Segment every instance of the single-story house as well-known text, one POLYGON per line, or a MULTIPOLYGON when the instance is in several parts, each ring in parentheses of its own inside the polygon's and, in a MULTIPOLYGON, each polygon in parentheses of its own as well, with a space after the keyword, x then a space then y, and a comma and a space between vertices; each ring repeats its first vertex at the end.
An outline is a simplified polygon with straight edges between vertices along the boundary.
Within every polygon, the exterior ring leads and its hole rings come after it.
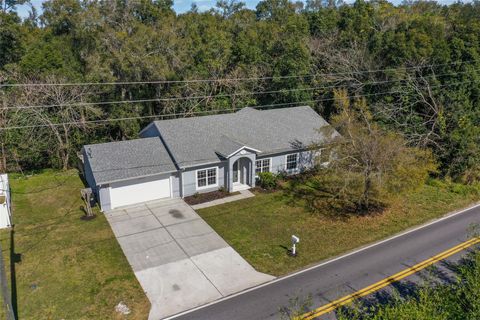
POLYGON ((312 166, 316 153, 308 148, 311 143, 329 139, 318 129, 330 125, 309 106, 262 110, 245 108, 235 113, 155 121, 151 123, 140 132, 140 139, 125 141, 86 145, 82 149, 85 179, 95 194, 102 210, 106 211, 123 206, 164 198, 183 197, 224 188, 230 192, 254 187, 258 172, 274 172, 296 173, 312 166))

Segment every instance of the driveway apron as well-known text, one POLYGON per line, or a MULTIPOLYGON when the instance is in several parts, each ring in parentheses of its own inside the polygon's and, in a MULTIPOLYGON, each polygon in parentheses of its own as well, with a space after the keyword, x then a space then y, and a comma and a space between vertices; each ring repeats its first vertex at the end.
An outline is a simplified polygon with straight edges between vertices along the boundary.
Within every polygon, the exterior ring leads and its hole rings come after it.
POLYGON ((272 276, 258 272, 234 250, 189 206, 181 199, 170 199, 161 201, 150 202, 133 207, 118 209, 105 214, 122 249, 151 303, 149 319, 157 320, 210 302, 226 296, 274 279, 272 276))

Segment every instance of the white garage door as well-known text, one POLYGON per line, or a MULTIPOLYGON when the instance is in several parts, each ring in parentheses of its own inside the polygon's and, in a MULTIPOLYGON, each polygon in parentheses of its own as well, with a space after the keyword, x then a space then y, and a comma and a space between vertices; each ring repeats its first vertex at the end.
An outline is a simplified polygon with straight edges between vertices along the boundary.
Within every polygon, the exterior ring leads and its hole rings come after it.
POLYGON ((123 206, 131 205, 154 200, 171 197, 170 184, 170 176, 164 177, 159 177, 143 179, 138 179, 125 182, 110 184, 110 199, 111 209, 117 208, 123 206))

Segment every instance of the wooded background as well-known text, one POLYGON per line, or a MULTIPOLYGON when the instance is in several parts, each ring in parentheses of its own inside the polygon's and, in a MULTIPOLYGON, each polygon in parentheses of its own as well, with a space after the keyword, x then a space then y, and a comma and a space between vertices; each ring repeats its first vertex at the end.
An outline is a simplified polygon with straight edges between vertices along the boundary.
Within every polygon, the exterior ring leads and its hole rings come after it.
POLYGON ((226 112, 247 106, 280 107, 309 104, 328 120, 336 111, 333 95, 334 89, 344 88, 351 99, 364 97, 375 122, 385 129, 401 133, 410 146, 431 148, 440 165, 440 174, 465 182, 480 180, 480 2, 445 6, 432 2, 408 2, 397 7, 385 1, 358 1, 348 5, 333 1, 307 1, 306 5, 282 0, 262 0, 254 10, 246 9, 240 1, 219 1, 216 8, 206 12, 199 12, 195 6, 185 14, 176 15, 169 0, 103 1, 51 0, 43 3, 43 12, 40 16, 33 10, 28 18, 20 20, 14 5, 25 1, 0 0, 0 145, 1 149, 0 171, 15 171, 54 167, 66 168, 76 164, 78 151, 83 144, 136 138, 140 129, 159 115, 188 116, 226 112), (40 85, 82 83, 84 85, 40 85))

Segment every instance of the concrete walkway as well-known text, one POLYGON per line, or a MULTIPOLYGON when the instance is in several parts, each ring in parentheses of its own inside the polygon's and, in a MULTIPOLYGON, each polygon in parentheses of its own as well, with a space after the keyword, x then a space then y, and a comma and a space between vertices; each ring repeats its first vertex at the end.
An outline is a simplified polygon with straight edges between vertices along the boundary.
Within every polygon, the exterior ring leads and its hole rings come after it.
POLYGON ((196 210, 213 206, 226 203, 240 200, 256 196, 253 193, 248 190, 243 190, 238 192, 241 194, 230 196, 223 198, 191 206, 194 210, 196 210))
POLYGON ((196 307, 256 285, 272 280, 272 276, 257 272, 235 251, 189 206, 182 199, 171 199, 163 201, 151 202, 137 206, 112 211, 105 214, 136 276, 146 293, 151 303, 149 318, 156 320, 196 307))

